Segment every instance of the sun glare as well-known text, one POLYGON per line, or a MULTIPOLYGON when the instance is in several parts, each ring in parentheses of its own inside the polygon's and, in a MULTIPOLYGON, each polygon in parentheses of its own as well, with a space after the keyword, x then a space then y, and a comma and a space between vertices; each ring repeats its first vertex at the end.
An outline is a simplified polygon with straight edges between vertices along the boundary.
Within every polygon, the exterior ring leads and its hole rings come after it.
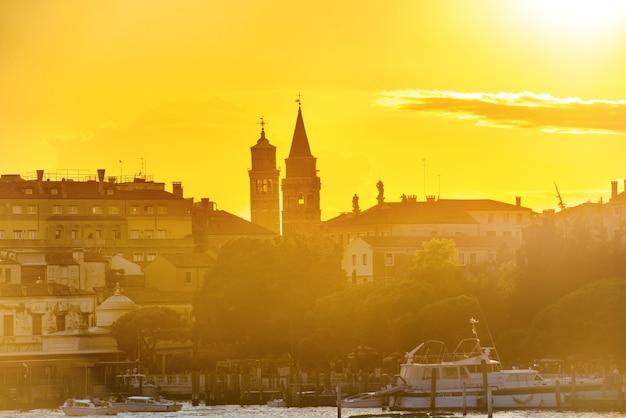
POLYGON ((534 16, 536 21, 542 21, 556 31, 565 31, 569 36, 577 33, 587 35, 606 31, 616 27, 617 25, 626 23, 626 0, 527 0, 522 3, 527 7, 534 16))

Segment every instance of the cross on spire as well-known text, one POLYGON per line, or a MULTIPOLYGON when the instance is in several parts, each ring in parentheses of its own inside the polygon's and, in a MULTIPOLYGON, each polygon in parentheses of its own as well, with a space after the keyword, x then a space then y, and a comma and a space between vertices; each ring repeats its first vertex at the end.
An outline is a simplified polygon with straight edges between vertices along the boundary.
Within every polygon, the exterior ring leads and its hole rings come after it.
POLYGON ((269 123, 265 122, 263 116, 260 118, 260 122, 257 124, 260 124, 262 127, 262 132, 264 132, 264 126, 269 123))
POLYGON ((301 105, 301 98, 302 94, 299 92, 298 91, 297 98, 295 101, 299 104, 299 108, 301 105))

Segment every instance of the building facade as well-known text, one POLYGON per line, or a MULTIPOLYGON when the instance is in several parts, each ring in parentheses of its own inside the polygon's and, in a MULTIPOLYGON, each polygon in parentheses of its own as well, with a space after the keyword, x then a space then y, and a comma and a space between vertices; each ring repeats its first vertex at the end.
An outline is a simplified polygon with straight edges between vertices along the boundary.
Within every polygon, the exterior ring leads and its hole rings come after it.
POLYGON ((0 180, 0 248, 22 248, 63 249, 82 248, 107 253, 122 253, 126 258, 136 261, 151 261, 159 252, 194 251, 191 211, 193 200, 183 198, 182 184, 174 183, 172 192, 165 191, 164 183, 157 183, 144 177, 136 177, 128 181, 120 181, 115 177, 105 178, 105 170, 97 170, 97 176, 86 175, 79 178, 61 177, 57 172, 46 176, 43 170, 38 170, 35 178, 23 178, 17 175, 1 175, 0 180))
POLYGON ((384 202, 381 198, 378 204, 366 210, 343 214, 324 222, 323 229, 344 247, 343 266, 347 279, 354 283, 403 278, 417 250, 422 249, 422 243, 434 238, 446 238, 454 241, 458 250, 458 260, 454 260, 461 266, 467 266, 496 261, 499 254, 517 249, 522 242, 522 231, 533 222, 533 210, 521 206, 521 200, 517 198, 516 205, 486 199, 478 200, 456 200, 428 198, 420 202, 413 196, 406 196, 399 202, 384 202))

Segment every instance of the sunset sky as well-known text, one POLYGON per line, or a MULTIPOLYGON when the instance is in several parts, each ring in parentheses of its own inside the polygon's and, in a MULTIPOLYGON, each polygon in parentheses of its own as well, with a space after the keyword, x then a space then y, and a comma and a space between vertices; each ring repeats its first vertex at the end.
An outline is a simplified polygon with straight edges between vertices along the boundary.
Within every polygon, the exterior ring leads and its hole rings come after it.
POLYGON ((260 136, 260 118, 264 117, 267 139, 278 148, 277 157, 282 179, 299 107, 295 100, 300 92, 305 126, 322 183, 322 220, 351 210, 352 195, 359 194, 361 210, 376 204, 377 180, 384 181, 386 201, 398 201, 401 194, 447 198, 487 198, 512 203, 521 195, 522 205, 537 210, 558 209, 555 182, 567 206, 610 198, 610 181, 619 180, 619 193, 624 190, 622 179, 626 177, 626 2, 622 0, 464 0, 318 1, 113 0, 0 0, 0 173, 32 175, 37 169, 95 173, 101 167, 111 176, 145 173, 171 190, 171 182, 182 181, 185 197, 209 197, 221 209, 249 219, 249 187, 250 149, 260 136))

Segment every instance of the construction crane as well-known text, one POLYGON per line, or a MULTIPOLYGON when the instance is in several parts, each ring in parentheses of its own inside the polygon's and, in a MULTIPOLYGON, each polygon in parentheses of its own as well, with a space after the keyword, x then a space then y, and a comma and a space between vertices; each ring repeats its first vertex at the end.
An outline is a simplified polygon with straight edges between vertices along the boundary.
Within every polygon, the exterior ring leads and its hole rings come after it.
POLYGON ((554 180, 554 185, 556 189, 557 195, 557 197, 559 201, 558 205, 561 210, 565 210, 566 208, 566 206, 563 201, 557 185, 555 181, 554 180))

